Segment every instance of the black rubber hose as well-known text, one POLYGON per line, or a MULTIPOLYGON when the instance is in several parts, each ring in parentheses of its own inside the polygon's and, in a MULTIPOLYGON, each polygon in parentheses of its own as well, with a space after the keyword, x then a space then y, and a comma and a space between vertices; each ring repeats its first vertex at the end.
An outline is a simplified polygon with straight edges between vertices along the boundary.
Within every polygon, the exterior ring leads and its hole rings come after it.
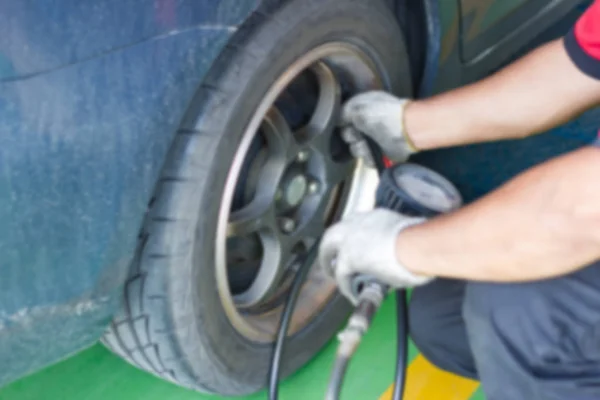
POLYGON ((404 393, 406 374, 406 370, 408 363, 408 338, 409 332, 408 309, 408 298, 406 290, 399 290, 396 292, 397 334, 397 345, 396 372, 394 382, 394 390, 392 398, 394 400, 402 400, 404 393))
POLYGON ((274 349, 272 353, 269 376, 269 400, 278 400, 278 394, 281 364, 285 341, 295 306, 302 286, 318 253, 319 241, 317 241, 311 248, 300 265, 300 267, 295 276, 282 314, 280 325, 278 330, 274 349))

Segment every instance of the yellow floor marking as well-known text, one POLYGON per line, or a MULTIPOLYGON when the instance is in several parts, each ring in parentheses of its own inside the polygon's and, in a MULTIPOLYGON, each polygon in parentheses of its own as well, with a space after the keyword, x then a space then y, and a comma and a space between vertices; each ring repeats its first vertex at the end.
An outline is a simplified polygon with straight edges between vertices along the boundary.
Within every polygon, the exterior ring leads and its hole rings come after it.
MULTIPOLYGON (((478 388, 479 383, 473 380, 467 379, 448 373, 437 368, 427 361, 423 356, 419 355, 410 365, 408 369, 407 376, 404 400, 469 400, 478 388)), ((392 384, 378 400, 391 400, 393 393, 393 386, 392 384)))

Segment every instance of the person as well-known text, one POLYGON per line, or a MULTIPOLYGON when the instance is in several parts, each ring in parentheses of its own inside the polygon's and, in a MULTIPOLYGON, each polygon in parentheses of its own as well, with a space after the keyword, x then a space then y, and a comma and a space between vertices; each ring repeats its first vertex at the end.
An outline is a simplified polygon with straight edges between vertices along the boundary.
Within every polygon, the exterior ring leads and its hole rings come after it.
MULTIPOLYGON (((531 168, 485 196, 453 212, 424 221, 381 209, 354 214, 327 229, 319 250, 319 262, 336 278, 341 292, 353 302, 348 278, 356 272, 371 275, 395 288, 413 288, 409 311, 411 336, 424 357, 442 369, 481 381, 487 400, 561 400, 600 399, 600 140, 531 168)), ((363 134, 375 140, 392 161, 402 162, 417 151, 489 141, 523 138, 563 124, 600 103, 600 0, 593 2, 564 37, 545 44, 496 73, 480 81, 429 98, 412 100, 381 92, 367 92, 354 96, 342 107, 343 135, 354 155, 372 163, 363 134)))

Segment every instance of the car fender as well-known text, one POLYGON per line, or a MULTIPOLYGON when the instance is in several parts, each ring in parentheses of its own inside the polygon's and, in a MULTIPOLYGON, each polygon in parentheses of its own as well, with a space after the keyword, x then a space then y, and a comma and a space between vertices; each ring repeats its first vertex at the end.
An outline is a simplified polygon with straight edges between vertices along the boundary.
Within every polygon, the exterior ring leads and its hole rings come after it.
POLYGON ((122 295, 122 287, 134 254, 142 221, 172 139, 194 94, 212 63, 240 24, 255 9, 256 1, 173 0, 124 2, 109 0, 97 2, 49 1, 45 12, 39 1, 3 1, 0 7, 0 37, 9 32, 0 42, 0 361, 0 385, 61 359, 95 342, 110 322, 122 295), (161 11, 148 29, 112 40, 123 24, 149 12, 147 4, 161 11), (85 11, 98 13, 87 26, 60 17, 57 22, 46 16, 59 15, 49 7, 60 5, 65 12, 77 9, 76 18, 85 11), (214 19, 195 20, 185 17, 194 3, 204 7, 214 19), (83 35, 90 49, 82 48, 78 35, 83 35), (37 21, 48 29, 34 26, 37 21), (63 45, 72 49, 60 49, 61 40, 63 45))

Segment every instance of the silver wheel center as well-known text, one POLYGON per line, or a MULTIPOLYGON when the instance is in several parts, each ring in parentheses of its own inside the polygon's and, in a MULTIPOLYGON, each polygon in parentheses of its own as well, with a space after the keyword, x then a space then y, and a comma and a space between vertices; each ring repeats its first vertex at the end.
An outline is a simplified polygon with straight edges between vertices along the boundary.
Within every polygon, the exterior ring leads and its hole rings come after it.
POLYGON ((285 188, 284 193, 286 203, 293 207, 298 206, 306 195, 308 187, 308 181, 306 177, 300 174, 299 174, 290 179, 285 188))

